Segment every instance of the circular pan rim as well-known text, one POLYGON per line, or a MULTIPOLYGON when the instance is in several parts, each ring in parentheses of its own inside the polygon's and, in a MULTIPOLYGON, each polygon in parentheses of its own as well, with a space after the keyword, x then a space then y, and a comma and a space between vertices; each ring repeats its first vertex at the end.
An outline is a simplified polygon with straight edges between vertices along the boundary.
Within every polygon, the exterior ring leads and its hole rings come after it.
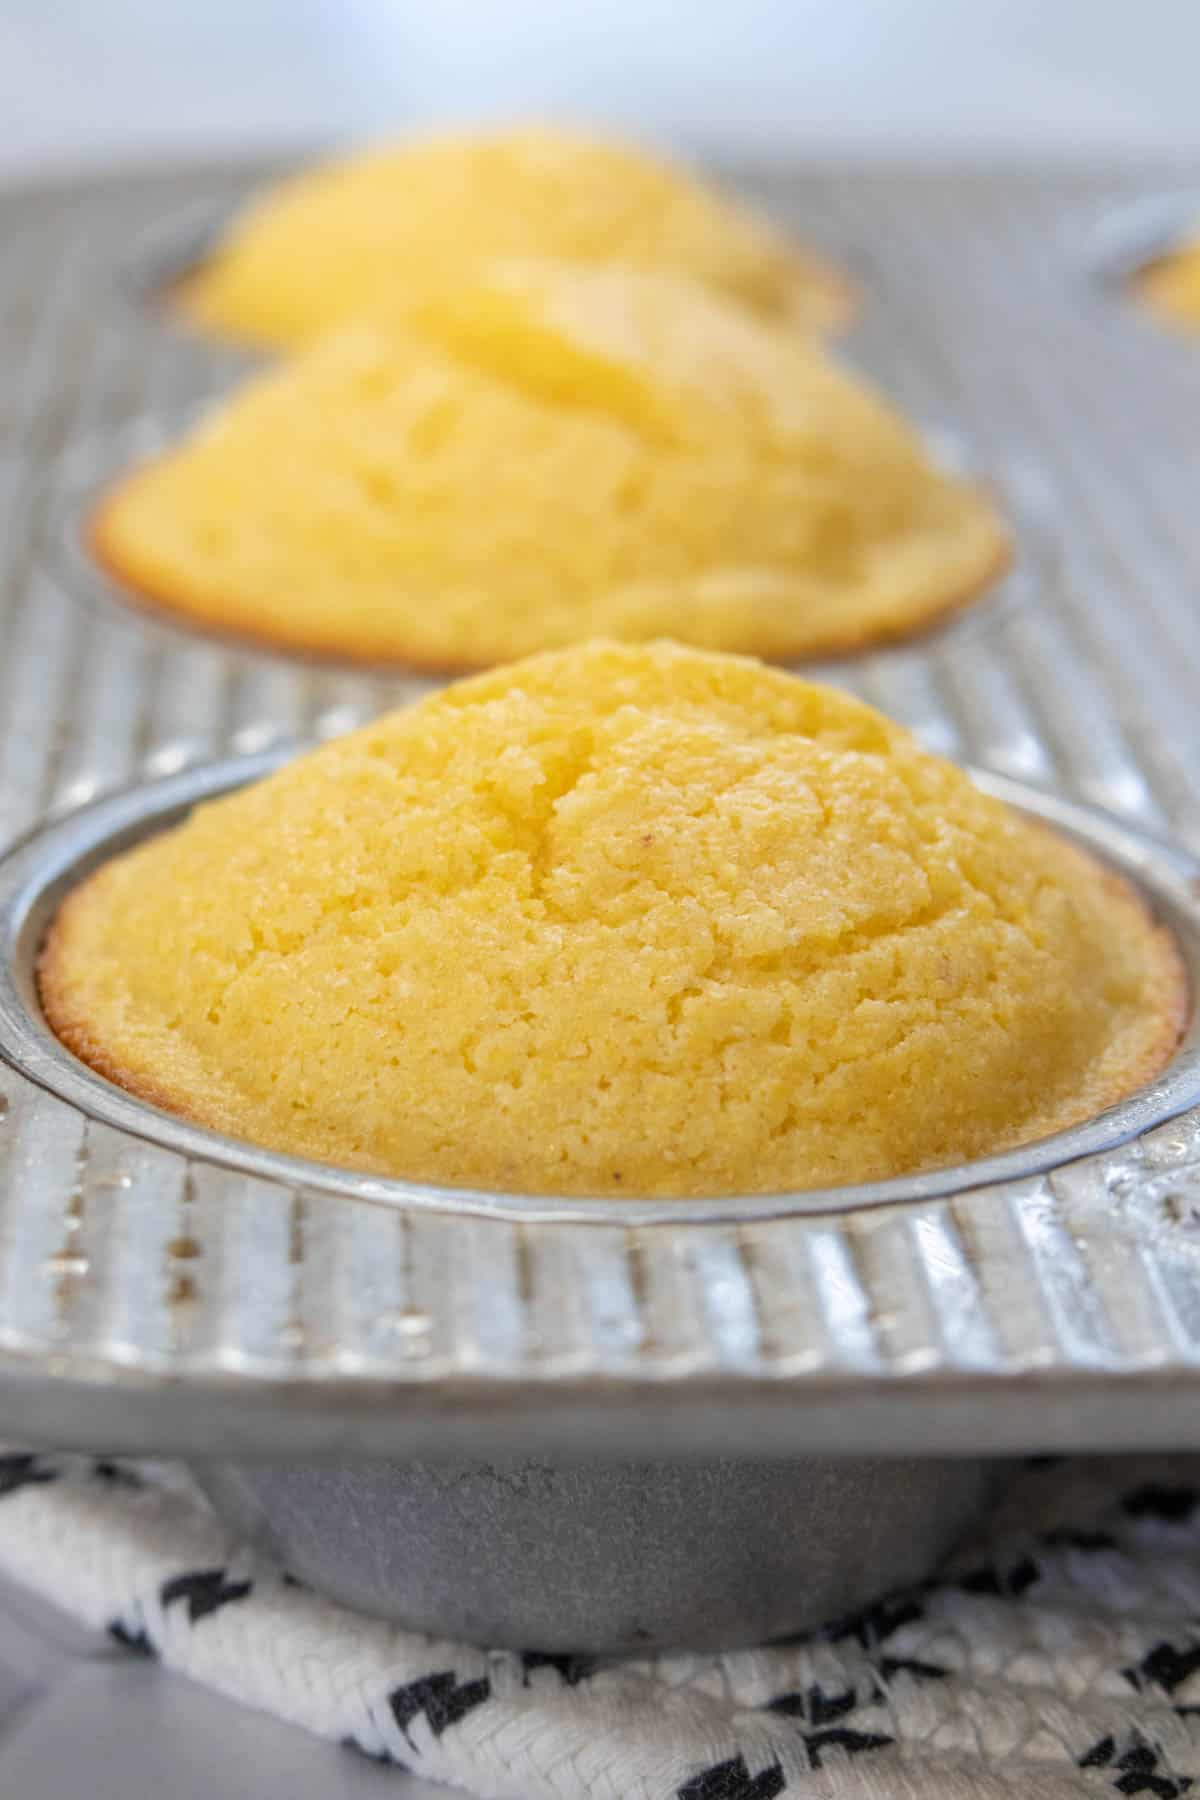
POLYGON ((1168 322, 1157 315, 1140 297, 1134 284, 1142 273, 1180 248, 1186 233, 1200 229, 1200 186, 1188 185, 1173 186, 1166 184, 1110 205, 1095 216, 1086 232, 1087 277, 1142 321, 1161 331, 1168 322))
POLYGON ((882 1181, 815 1190, 679 1199, 537 1195, 452 1187, 357 1172, 265 1149, 185 1121, 132 1095, 86 1067, 52 1034, 37 1000, 34 965, 46 927, 62 899, 92 868, 181 818, 195 805, 261 778, 296 753, 296 745, 195 768, 107 796, 35 831, 0 858, 0 1057, 21 1075, 94 1120, 188 1158, 288 1185, 405 1211, 422 1210, 532 1224, 565 1223, 614 1226, 744 1224, 772 1219, 830 1217, 899 1204, 924 1204, 977 1189, 1036 1177, 1075 1160, 1113 1150, 1200 1104, 1200 862, 1108 815, 989 771, 971 770, 982 789, 1069 837, 1133 881, 1177 940, 1186 967, 1190 999, 1188 1023, 1171 1063, 1154 1081, 1082 1125, 990 1158, 882 1181))

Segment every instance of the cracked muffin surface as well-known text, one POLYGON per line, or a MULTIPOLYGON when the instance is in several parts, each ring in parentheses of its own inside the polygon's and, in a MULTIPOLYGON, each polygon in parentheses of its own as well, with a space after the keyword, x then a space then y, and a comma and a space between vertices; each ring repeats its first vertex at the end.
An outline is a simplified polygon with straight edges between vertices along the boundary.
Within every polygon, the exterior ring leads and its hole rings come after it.
POLYGON ((312 653, 433 670, 469 670, 600 635, 636 640, 662 637, 779 659, 850 649, 919 629, 973 596, 1003 570, 1009 551, 1007 532, 984 493, 936 466, 914 431, 865 384, 794 332, 774 328, 691 281, 537 261, 510 265, 442 294, 406 318, 351 326, 231 397, 181 443, 118 483, 101 501, 90 530, 95 553, 132 594, 205 627, 312 653))
POLYGON ((821 331, 841 322, 851 309, 850 284, 832 265, 797 244, 760 213, 669 162, 634 147, 537 125, 481 132, 444 134, 380 147, 303 171, 273 186, 243 209, 209 256, 175 291, 175 304, 193 323, 230 338, 292 349, 350 318, 452 285, 496 257, 547 255, 595 265, 615 263, 690 276, 767 315, 821 331))
POLYGON ((304 757, 102 867, 66 900, 41 958, 40 983, 51 1024, 83 1060, 144 1097, 237 1137, 342 1165, 428 1181, 513 1191, 645 1195, 753 1193, 886 1177, 997 1151, 1075 1123, 1139 1086, 1167 1060, 1180 1028, 1185 992, 1175 947, 1127 885, 1057 836, 1024 820, 856 699, 751 662, 668 646, 597 644, 552 654, 455 685, 304 757))

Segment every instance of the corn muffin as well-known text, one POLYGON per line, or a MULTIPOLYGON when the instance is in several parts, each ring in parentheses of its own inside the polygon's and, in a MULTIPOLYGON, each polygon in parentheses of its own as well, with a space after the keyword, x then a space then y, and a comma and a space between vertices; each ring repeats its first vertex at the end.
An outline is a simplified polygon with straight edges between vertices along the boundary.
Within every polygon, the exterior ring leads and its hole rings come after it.
POLYGON ((447 135, 383 148, 316 167, 279 184, 245 210, 208 260, 175 288, 176 303, 195 324, 235 339, 292 349, 342 322, 452 285, 495 257, 548 255, 590 264, 619 263, 692 277, 769 316, 820 330, 841 322, 849 310, 849 285, 836 271, 789 240, 762 216, 668 163, 641 151, 549 128, 532 127, 465 135, 447 135))
POLYGON ((179 446, 127 478, 102 500, 91 529, 95 554, 127 589, 199 624, 303 652, 456 672, 605 634, 631 640, 663 637, 778 659, 842 650, 914 630, 971 596, 1004 566, 1008 539, 992 507, 976 489, 936 468, 913 433, 874 393, 798 334, 771 326, 696 284, 664 277, 541 262, 505 266, 426 304, 415 319, 351 326, 235 394, 179 446))
POLYGON ((1200 330, 1200 235, 1146 265, 1134 278, 1135 291, 1144 303, 1156 314, 1168 323, 1191 330, 1200 330))
POLYGON ((754 662, 671 646, 599 643, 546 655, 453 686, 297 760, 265 781, 199 808, 185 824, 110 861, 66 899, 40 960, 41 991, 51 1024, 79 1057, 137 1094, 220 1131, 326 1162, 427 1181, 513 1191, 671 1196, 785 1190, 891 1176, 1001 1150, 1078 1122, 1138 1087, 1168 1060, 1184 1015, 1184 982, 1174 946, 1123 881, 978 790, 965 775, 857 700, 754 662))

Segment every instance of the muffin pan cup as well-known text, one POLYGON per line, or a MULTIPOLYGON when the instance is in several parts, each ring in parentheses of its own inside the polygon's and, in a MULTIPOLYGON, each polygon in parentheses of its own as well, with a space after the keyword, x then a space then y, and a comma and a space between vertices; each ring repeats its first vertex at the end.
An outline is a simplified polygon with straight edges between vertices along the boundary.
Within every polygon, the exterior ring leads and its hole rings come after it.
POLYGON ((396 1209, 471 1214, 522 1223, 673 1227, 837 1214, 908 1202, 929 1201, 1000 1183, 1015 1182, 1085 1157, 1110 1152, 1200 1104, 1200 1017, 1190 1000, 1200 989, 1200 863, 1104 817, 982 770, 972 771, 977 784, 1035 820, 1046 823, 1125 876, 1144 896, 1157 920, 1169 928, 1183 955, 1189 994, 1189 1019, 1172 1060, 1160 1075, 1127 1098, 1067 1131, 977 1161, 890 1179, 827 1189, 700 1198, 572 1197, 457 1188, 340 1169, 230 1138, 147 1103, 87 1067, 57 1039, 43 1016, 36 984, 36 958, 60 903, 94 868, 187 816, 193 807, 262 777, 299 748, 286 752, 277 751, 194 770, 98 801, 39 831, 0 861, 0 1054, 28 1078, 97 1121, 192 1158, 286 1184, 295 1191, 322 1192, 396 1209))
POLYGON ((1139 275, 1181 247, 1187 237, 1200 235, 1200 186, 1145 195, 1135 202, 1106 213, 1091 230, 1089 263, 1092 275, 1159 330, 1169 328, 1139 296, 1134 285, 1139 275))
MULTIPOLYGON (((196 218, 190 258, 257 171, 116 180, 0 196, 0 815, 6 925, 0 980, 7 1062, 0 1062, 0 1430, 11 1438, 190 1458, 222 1511, 326 1590, 407 1620, 486 1639, 578 1648, 739 1641, 800 1627, 920 1573, 999 1477, 986 1461, 1038 1450, 1200 1447, 1200 1137, 1193 1029, 1162 1082, 1079 1132, 986 1165, 833 1195, 632 1206, 408 1189, 234 1147, 150 1111, 71 1062, 39 1022, 30 974, 37 938, 57 894, 89 865, 202 795, 268 767, 275 748, 345 728, 424 689, 407 678, 305 663, 197 637, 129 607, 78 604, 105 591, 75 537, 81 498, 230 385, 245 359, 180 328, 148 292, 179 272, 177 227, 196 218), (146 272, 116 292, 114 268, 146 272)), ((1085 304, 1077 270, 1091 219, 1117 199, 1114 178, 765 172, 758 196, 859 271, 863 305, 849 351, 911 417, 946 421, 984 479, 996 473, 1019 542, 1010 582, 928 637, 815 669, 913 727, 933 749, 987 769, 1007 796, 1083 839, 1138 880, 1181 936, 1196 994, 1196 853, 1200 853, 1200 656, 1195 633, 1200 362, 1117 304, 1085 304)))
POLYGON ((267 1550, 299 1579, 350 1607, 461 1641, 550 1652, 619 1653, 754 1646, 793 1635, 857 1611, 887 1590, 918 1581, 943 1557, 1004 1482, 1007 1465, 970 1459, 840 1460, 821 1459, 600 1462, 501 1458, 497 1460, 331 1464, 209 1463, 193 1470, 217 1510, 243 1539, 267 1550))
POLYGON ((127 313, 126 324, 130 330, 144 329, 148 322, 194 338, 202 335, 173 302, 173 293, 208 261, 234 218, 235 206, 201 202, 176 214, 154 222, 119 258, 109 273, 114 296, 127 313))

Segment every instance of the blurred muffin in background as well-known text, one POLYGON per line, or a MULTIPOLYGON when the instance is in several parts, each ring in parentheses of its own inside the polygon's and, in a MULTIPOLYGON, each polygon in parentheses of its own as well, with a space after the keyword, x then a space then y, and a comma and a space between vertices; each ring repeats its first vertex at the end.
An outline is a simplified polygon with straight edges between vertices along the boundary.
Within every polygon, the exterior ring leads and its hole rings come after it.
POLYGON ((602 634, 630 640, 669 636, 700 646, 786 659, 852 649, 924 626, 984 588, 1007 563, 1008 534, 983 493, 935 465, 917 435, 863 382, 831 361, 807 335, 771 324, 700 284, 663 276, 542 261, 494 266, 395 318, 350 325, 236 393, 180 445, 129 476, 103 499, 91 523, 94 552, 132 593, 202 625, 306 652, 438 670, 472 669, 602 634))
POLYGON ((1134 275, 1134 291, 1145 305, 1159 317, 1172 325, 1200 332, 1200 230, 1195 236, 1148 263, 1134 275))
POLYGON ((246 208, 202 266, 176 286, 174 300, 191 321, 218 334, 267 346, 292 348, 351 318, 443 289, 497 256, 552 256, 600 265, 616 263, 692 277, 767 315, 820 331, 841 323, 850 309, 850 286, 840 273, 793 242, 758 212, 669 163, 633 148, 546 127, 442 136, 381 148, 305 171, 273 187, 246 208))

